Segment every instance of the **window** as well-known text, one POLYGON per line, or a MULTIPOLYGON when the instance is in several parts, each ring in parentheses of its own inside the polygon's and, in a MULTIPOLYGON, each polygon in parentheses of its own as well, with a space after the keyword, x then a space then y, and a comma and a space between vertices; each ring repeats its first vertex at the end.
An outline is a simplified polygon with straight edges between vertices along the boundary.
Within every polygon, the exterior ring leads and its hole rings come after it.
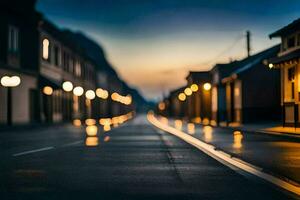
POLYGON ((43 50, 42 55, 43 59, 48 60, 49 60, 49 46, 50 44, 48 39, 43 39, 43 43, 42 41, 43 45, 43 47, 42 52, 43 50))
POLYGON ((295 97, 294 93, 295 87, 294 78, 295 80, 295 67, 292 67, 288 69, 288 79, 291 83, 291 98, 294 99, 295 97))
POLYGON ((292 67, 288 69, 288 80, 290 81, 294 81, 295 75, 295 67, 292 67))
POLYGON ((8 41, 8 50, 11 52, 17 53, 19 50, 19 32, 18 28, 17 28, 13 26, 9 26, 8 41))
POLYGON ((54 56, 54 62, 55 66, 59 66, 60 65, 59 60, 59 51, 60 53, 59 48, 56 44, 54 47, 54 53, 53 58, 54 56))
POLYGON ((292 36, 288 38, 287 43, 287 47, 290 48, 295 47, 295 36, 292 36))

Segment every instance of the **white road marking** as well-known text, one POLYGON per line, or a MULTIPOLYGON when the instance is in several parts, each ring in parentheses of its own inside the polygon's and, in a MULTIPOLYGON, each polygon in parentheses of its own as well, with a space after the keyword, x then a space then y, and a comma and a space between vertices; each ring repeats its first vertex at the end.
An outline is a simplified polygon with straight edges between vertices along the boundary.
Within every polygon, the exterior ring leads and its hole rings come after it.
POLYGON ((24 155, 29 154, 35 153, 43 151, 45 151, 50 150, 55 148, 51 146, 52 147, 48 147, 37 149, 26 151, 14 154, 12 155, 15 157, 24 155))
POLYGON ((172 134, 178 137, 202 151, 212 157, 224 164, 224 163, 220 161, 224 161, 229 164, 242 170, 261 178, 279 187, 300 196, 300 187, 291 183, 262 171, 262 169, 244 161, 231 157, 230 155, 222 151, 216 149, 214 146, 201 141, 193 137, 188 134, 167 125, 162 123, 156 119, 154 115, 149 113, 147 116, 148 120, 156 127, 172 134))
POLYGON ((72 146, 78 144, 83 143, 83 140, 79 140, 81 141, 78 141, 70 143, 65 144, 60 147, 63 147, 72 146))

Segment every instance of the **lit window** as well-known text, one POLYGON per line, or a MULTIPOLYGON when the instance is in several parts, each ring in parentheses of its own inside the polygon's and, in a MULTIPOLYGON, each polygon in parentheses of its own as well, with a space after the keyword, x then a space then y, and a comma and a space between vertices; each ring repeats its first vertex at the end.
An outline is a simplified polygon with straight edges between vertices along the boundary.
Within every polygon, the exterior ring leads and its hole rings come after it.
POLYGON ((17 28, 13 26, 9 26, 8 39, 8 48, 10 52, 18 52, 19 50, 19 32, 18 28, 17 28))
POLYGON ((48 60, 49 58, 49 40, 48 39, 44 39, 43 42, 43 53, 42 51, 43 55, 43 59, 48 60))

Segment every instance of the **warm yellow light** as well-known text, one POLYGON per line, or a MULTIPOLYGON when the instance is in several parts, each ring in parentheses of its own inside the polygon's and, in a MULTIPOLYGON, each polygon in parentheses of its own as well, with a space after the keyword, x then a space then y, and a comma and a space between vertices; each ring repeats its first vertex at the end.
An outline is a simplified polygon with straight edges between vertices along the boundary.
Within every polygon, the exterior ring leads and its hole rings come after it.
POLYGON ((192 84, 191 87, 190 87, 193 92, 197 92, 198 90, 198 85, 196 84, 192 84))
POLYGON ((80 127, 81 125, 81 120, 79 119, 74 119, 73 121, 73 125, 76 127, 80 127))
POLYGON ((87 90, 85 94, 86 98, 91 100, 95 98, 95 92, 92 90, 87 90))
POLYGON ((76 96, 82 96, 83 92, 84 94, 84 89, 82 87, 78 86, 73 89, 73 94, 76 96))
POLYGON ((48 96, 53 94, 53 90, 52 87, 48 86, 46 86, 43 88, 43 92, 45 95, 49 95, 48 96))
POLYGON ((180 93, 178 96, 178 99, 181 101, 185 101, 186 99, 186 95, 184 93, 180 93))
POLYGON ((179 130, 183 129, 182 128, 182 121, 180 120, 175 120, 174 124, 175 122, 175 128, 179 130))
POLYGON ((95 146, 98 146, 99 143, 99 139, 96 137, 87 137, 86 140, 85 144, 87 145, 85 146, 93 146, 91 147, 95 146))
POLYGON ((212 134, 213 130, 211 126, 204 126, 203 129, 204 138, 206 142, 211 142, 212 138, 212 134))
POLYGON ((104 126, 107 125, 111 125, 112 123, 112 119, 108 118, 102 118, 99 120, 99 124, 104 126))
POLYGON ((195 125, 192 123, 188 123, 187 125, 188 133, 190 134, 194 134, 195 132, 195 125))
POLYGON ((44 39, 43 42, 43 53, 42 51, 43 55, 43 58, 47 60, 49 57, 49 40, 48 39, 44 39))
POLYGON ((202 123, 204 125, 209 125, 210 122, 208 118, 203 118, 202 123))
POLYGON ((87 119, 86 118, 85 123, 87 126, 95 125, 96 124, 96 120, 94 119, 87 119))
POLYGON ((104 124, 103 129, 105 132, 112 130, 111 129, 110 125, 105 125, 104 124))
POLYGON ((119 99, 119 94, 115 92, 111 95, 111 99, 114 101, 118 101, 119 99))
POLYGON ((0 80, 2 86, 5 87, 14 87, 18 86, 21 82, 21 80, 19 76, 15 76, 9 77, 10 76, 5 76, 1 78, 1 82, 0 80))
POLYGON ((90 125, 92 126, 87 126, 86 129, 86 134, 89 136, 96 136, 97 134, 98 129, 96 125, 90 125))
POLYGON ((164 109, 165 111, 165 103, 164 102, 160 102, 158 105, 159 110, 163 111, 164 109))
POLYGON ((234 131, 233 135, 234 137, 233 148, 234 148, 238 149, 242 147, 242 142, 243 136, 241 132, 239 131, 234 131))
POLYGON ((209 90, 211 89, 211 84, 209 83, 205 83, 203 86, 204 90, 208 91, 209 90))
POLYGON ((104 138, 104 142, 109 142, 110 141, 110 137, 109 136, 105 136, 104 138))
POLYGON ((73 86, 72 82, 68 81, 65 81, 62 85, 63 90, 67 92, 69 92, 73 90, 73 86))
POLYGON ((271 69, 275 66, 271 63, 268 64, 270 65, 268 65, 270 69, 271 69))
POLYGON ((186 88, 184 91, 184 93, 188 96, 192 95, 192 90, 190 88, 186 88))
POLYGON ((102 100, 103 99, 107 99, 109 96, 109 94, 107 90, 103 90, 102 100))
POLYGON ((97 97, 102 98, 103 94, 103 89, 99 88, 97 90, 96 88, 96 93, 97 97))

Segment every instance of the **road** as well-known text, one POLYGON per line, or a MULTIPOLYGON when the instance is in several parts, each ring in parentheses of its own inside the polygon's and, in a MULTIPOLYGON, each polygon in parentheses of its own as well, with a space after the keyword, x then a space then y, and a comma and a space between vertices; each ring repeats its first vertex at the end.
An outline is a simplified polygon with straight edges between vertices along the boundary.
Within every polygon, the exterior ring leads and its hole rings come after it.
POLYGON ((107 199, 216 199, 270 199, 274 200, 291 199, 295 197, 259 179, 230 168, 224 165, 176 137, 155 128, 148 122, 145 116, 141 115, 117 128, 105 133, 100 133, 98 144, 93 140, 86 139, 85 129, 67 125, 35 130, 0 133, 0 145, 1 153, 0 168, 1 172, 0 177, 0 199, 86 199, 90 198, 107 199))

